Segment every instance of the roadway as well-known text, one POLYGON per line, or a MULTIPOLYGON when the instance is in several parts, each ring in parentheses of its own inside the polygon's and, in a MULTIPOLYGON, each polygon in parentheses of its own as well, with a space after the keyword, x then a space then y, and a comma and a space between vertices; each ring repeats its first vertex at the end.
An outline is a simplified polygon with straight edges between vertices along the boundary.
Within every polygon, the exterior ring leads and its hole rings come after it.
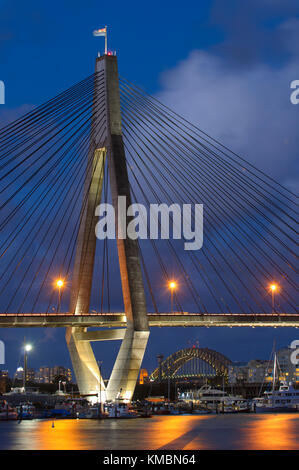
MULTIPOLYGON (((299 327, 299 314, 295 313, 291 314, 287 313, 274 314, 254 313, 256 314, 223 313, 219 314, 209 313, 204 314, 184 312, 173 313, 148 313, 149 326, 154 327, 260 327, 299 327)), ((66 313, 59 314, 55 313, 43 314, 45 313, 30 313, 12 314, 0 314, 0 328, 43 327, 66 327, 70 326, 75 327, 103 327, 110 328, 126 326, 126 317, 124 313, 92 313, 77 315, 66 313)))

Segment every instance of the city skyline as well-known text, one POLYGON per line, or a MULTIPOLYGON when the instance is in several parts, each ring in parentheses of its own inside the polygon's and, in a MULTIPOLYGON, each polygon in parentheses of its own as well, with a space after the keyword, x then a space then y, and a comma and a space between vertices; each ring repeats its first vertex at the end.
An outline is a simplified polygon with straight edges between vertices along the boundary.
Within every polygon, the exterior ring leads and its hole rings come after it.
MULTIPOLYGON (((252 357, 248 360, 242 360, 238 359, 231 361, 231 365, 229 367, 229 377, 239 373, 240 375, 248 374, 248 379, 250 375, 250 368, 257 368, 258 369, 257 373, 259 377, 259 381, 263 382, 268 371, 273 371, 273 348, 268 357, 260 357, 256 356, 252 357)), ((74 374, 72 368, 60 365, 38 365, 33 367, 28 362, 27 377, 36 378, 37 382, 44 383, 49 383, 58 375, 66 375, 68 381, 72 381, 74 374)), ((284 345, 276 350, 278 363, 278 367, 282 373, 279 378, 279 380, 285 380, 288 378, 284 375, 291 367, 293 376, 288 379, 299 383, 299 365, 292 364, 290 360, 290 355, 295 350, 288 345, 284 345)), ((22 380, 24 367, 20 365, 14 370, 9 370, 3 365, 0 370, 0 376, 4 373, 10 377, 22 380)), ((152 370, 143 369, 149 376, 159 364, 158 357, 163 357, 163 360, 167 358, 158 354, 156 356, 156 364, 152 370)), ((198 348, 198 344, 193 345, 189 342, 187 346, 193 348, 198 348)), ((103 373, 104 380, 109 378, 109 371, 107 371, 106 375, 103 373)), ((229 380, 229 383, 234 383, 229 380)), ((222 353, 224 351, 217 351, 222 353)), ((256 382, 253 379, 251 381, 256 382)), ((103 363, 101 367, 103 368, 103 363)))

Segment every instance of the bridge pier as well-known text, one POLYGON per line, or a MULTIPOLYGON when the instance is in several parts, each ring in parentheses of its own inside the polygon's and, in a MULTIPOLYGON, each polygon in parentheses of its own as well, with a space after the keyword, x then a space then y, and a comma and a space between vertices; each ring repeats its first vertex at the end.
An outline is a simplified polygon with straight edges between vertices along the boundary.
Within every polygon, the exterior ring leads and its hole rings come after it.
POLYGON ((77 339, 76 335, 83 330, 80 328, 67 328, 66 339, 79 390, 82 395, 97 395, 100 401, 102 402, 106 401, 106 394, 105 385, 100 373, 98 365, 91 346, 90 341, 84 341, 77 339))
MULTIPOLYGON (((115 228, 122 289, 127 326, 122 342, 107 388, 107 398, 113 400, 120 398, 129 401, 133 394, 149 336, 149 330, 143 281, 137 241, 127 238, 126 219, 131 220, 126 214, 118 214, 118 198, 122 197, 125 201, 125 211, 131 204, 131 198, 126 159, 122 135, 117 62, 116 56, 105 56, 96 59, 96 72, 104 76, 106 123, 106 135, 102 138, 102 142, 97 142, 93 134, 92 145, 96 144, 93 160, 94 173, 88 171, 86 175, 85 187, 87 192, 88 202, 79 230, 73 278, 70 311, 77 315, 89 311, 96 247, 95 220, 95 210, 101 198, 105 159, 107 152, 112 202, 114 207, 116 224, 115 228)), ((98 389, 104 389, 98 366, 88 338, 88 332, 81 329, 68 328, 66 338, 80 392, 86 394, 94 393, 98 389)), ((99 126, 95 117, 94 130, 99 126)), ((116 338, 111 337, 106 339, 119 339, 116 332, 116 338)), ((95 99, 98 92, 95 88, 95 99)))
POLYGON ((136 384, 147 343, 149 335, 149 331, 135 331, 130 326, 126 331, 107 387, 107 400, 115 400, 119 395, 125 400, 131 401, 136 384))

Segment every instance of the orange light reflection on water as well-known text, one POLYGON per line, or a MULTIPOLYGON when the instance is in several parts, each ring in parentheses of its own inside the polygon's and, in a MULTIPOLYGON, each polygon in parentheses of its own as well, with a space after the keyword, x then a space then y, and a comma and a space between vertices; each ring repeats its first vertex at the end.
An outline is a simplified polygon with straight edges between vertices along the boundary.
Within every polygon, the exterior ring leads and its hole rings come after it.
POLYGON ((151 442, 151 449, 159 449, 171 446, 171 443, 176 443, 175 448, 184 448, 184 435, 199 427, 201 423, 210 418, 207 416, 186 416, 166 416, 156 421, 152 421, 152 425, 150 430, 151 442))
MULTIPOLYGON (((61 450, 68 449, 72 450, 79 449, 84 449, 84 446, 82 442, 82 431, 78 425, 78 420, 68 419, 54 420, 54 427, 52 427, 52 421, 45 420, 38 423, 35 435, 28 433, 28 441, 34 441, 34 450, 61 450)), ((30 448, 30 444, 25 442, 24 443, 24 448, 30 448)))
POLYGON ((188 450, 201 449, 238 449, 261 450, 290 450, 299 448, 299 414, 274 414, 227 415, 218 415, 196 416, 192 415, 170 416, 154 416, 150 419, 122 420, 55 420, 53 429, 51 420, 39 421, 24 421, 20 424, 14 423, 8 423, 13 429, 5 448, 16 449, 56 450, 91 449, 119 450, 126 449, 167 449, 171 450, 182 449, 188 450))
POLYGON ((157 449, 170 446, 173 442, 177 448, 184 447, 184 436, 191 432, 203 422, 208 417, 204 416, 181 416, 162 416, 160 417, 155 417, 142 423, 138 439, 138 424, 139 420, 106 420, 103 422, 96 422, 93 420, 77 420, 69 419, 55 420, 53 429, 51 421, 40 421, 37 426, 33 426, 32 422, 22 423, 28 426, 28 431, 22 439, 22 448, 26 449, 45 450, 70 450, 79 449, 79 450, 96 448, 103 449, 132 448, 132 445, 142 449, 157 449))
POLYGON ((298 417, 296 413, 292 414, 272 414, 269 415, 265 414, 257 416, 257 419, 251 422, 248 426, 246 433, 247 449, 252 450, 287 450, 298 449, 298 417))

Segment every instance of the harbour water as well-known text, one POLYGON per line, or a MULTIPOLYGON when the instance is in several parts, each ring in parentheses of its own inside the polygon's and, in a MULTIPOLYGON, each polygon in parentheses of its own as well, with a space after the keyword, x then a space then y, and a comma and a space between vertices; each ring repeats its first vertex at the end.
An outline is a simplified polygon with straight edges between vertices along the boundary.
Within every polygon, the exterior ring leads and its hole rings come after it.
POLYGON ((135 450, 139 449, 152 450, 202 450, 206 449, 291 450, 299 450, 299 413, 281 414, 270 413, 265 414, 206 415, 200 416, 189 415, 173 416, 155 416, 149 419, 107 420, 90 420, 58 419, 54 421, 48 420, 37 420, 17 422, 0 422, 0 450, 16 450, 76 450, 135 450))

